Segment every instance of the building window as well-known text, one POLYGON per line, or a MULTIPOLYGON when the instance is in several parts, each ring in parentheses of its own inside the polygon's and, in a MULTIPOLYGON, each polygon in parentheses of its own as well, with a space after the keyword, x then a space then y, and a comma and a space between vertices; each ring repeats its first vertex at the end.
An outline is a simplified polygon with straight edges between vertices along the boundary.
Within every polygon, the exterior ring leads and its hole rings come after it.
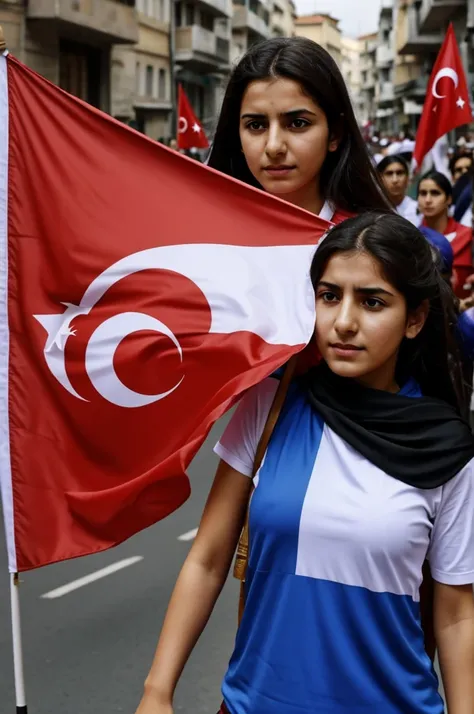
POLYGON ((205 29, 211 32, 215 31, 214 30, 214 18, 211 14, 201 11, 200 15, 201 21, 201 26, 205 29))
POLYGON ((177 28, 182 26, 182 4, 181 2, 177 2, 175 6, 175 20, 176 26, 177 28))
POLYGON ((160 68, 158 74, 158 95, 159 99, 166 99, 167 92, 166 89, 166 71, 164 68, 160 68))
POLYGON ((154 94, 153 90, 154 70, 153 66, 151 65, 147 65, 146 68, 146 95, 150 97, 154 94))
POLYGON ((164 13, 164 0, 155 0, 155 18, 160 21, 164 21, 165 20, 164 13))
POLYGON ((195 6, 189 3, 186 3, 185 8, 185 26, 190 26, 194 24, 195 22, 195 6))
POLYGON ((140 62, 136 62, 135 86, 136 95, 140 96, 141 94, 141 67, 140 62))

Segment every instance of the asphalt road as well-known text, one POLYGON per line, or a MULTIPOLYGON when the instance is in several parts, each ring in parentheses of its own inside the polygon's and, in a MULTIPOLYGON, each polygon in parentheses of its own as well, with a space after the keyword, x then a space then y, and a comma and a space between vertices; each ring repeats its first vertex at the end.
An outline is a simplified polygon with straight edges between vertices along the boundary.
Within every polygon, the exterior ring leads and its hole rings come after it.
MULTIPOLYGON (((222 429, 221 424, 216 427, 190 469, 193 492, 189 501, 177 512, 164 521, 139 534, 120 546, 107 552, 44 568, 24 575, 21 594, 25 672, 29 714, 107 714, 115 712, 134 713, 141 694, 143 681, 152 659, 160 627, 173 586, 191 542, 178 541, 178 537, 197 526, 217 463, 211 449, 222 429), (144 556, 142 561, 54 600, 41 599, 41 595, 115 562, 133 556, 144 556)), ((229 579, 208 626, 183 675, 175 700, 175 711, 187 714, 215 714, 220 705, 220 683, 231 652, 235 634, 238 591, 237 582, 229 579)), ((0 572, 0 714, 15 714, 11 646, 8 573, 3 568, 0 572)), ((1 527, 0 562, 6 562, 3 527, 1 527)))

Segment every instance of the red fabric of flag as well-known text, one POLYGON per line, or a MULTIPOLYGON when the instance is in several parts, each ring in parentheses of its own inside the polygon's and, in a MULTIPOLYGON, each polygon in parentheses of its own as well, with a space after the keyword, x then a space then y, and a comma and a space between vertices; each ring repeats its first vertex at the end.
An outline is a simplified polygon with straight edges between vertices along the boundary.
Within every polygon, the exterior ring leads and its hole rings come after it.
POLYGON ((106 549, 171 513, 187 499, 191 488, 184 471, 217 418, 234 402, 236 396, 268 375, 308 342, 314 329, 314 295, 307 272, 315 245, 330 224, 176 153, 73 98, 10 57, 0 57, 0 471, 0 478, 10 571, 20 571, 106 549))
POLYGON ((450 24, 444 41, 432 71, 428 85, 427 93, 416 137, 416 143, 413 157, 417 166, 421 165, 423 159, 439 138, 457 127, 471 122, 472 118, 470 95, 462 62, 452 24, 450 24))
POLYGON ((208 147, 209 143, 203 128, 201 124, 194 113, 188 98, 180 84, 178 87, 178 136, 177 141, 179 149, 204 148, 208 147))

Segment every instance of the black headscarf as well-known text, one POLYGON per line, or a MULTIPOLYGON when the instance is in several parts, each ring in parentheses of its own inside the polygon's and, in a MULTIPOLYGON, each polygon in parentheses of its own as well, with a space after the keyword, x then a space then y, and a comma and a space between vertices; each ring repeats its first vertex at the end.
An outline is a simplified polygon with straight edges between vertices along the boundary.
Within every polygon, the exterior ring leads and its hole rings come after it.
POLYGON ((455 476, 474 456, 474 438, 468 425, 452 406, 438 399, 421 396, 416 398, 365 387, 354 380, 336 375, 323 363, 308 372, 303 378, 306 395, 310 403, 332 430, 365 458, 391 476, 414 487, 428 489, 439 487, 455 476))

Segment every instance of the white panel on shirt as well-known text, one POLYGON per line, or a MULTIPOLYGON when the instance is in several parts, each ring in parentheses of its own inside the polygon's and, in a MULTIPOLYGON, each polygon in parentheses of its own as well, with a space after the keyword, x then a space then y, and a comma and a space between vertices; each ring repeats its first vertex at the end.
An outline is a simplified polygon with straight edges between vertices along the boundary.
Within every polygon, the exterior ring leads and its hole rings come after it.
MULTIPOLYGON (((389 476, 364 458, 325 425, 306 493, 300 518, 296 571, 298 575, 366 588, 372 591, 407 595, 418 601, 422 564, 428 551, 433 577, 441 583, 457 585, 474 583, 474 460, 444 486, 436 489, 417 489, 389 476)), ((249 391, 243 398, 214 451, 231 466, 245 475, 251 476, 255 452, 278 384, 277 380, 269 378, 249 391)))

